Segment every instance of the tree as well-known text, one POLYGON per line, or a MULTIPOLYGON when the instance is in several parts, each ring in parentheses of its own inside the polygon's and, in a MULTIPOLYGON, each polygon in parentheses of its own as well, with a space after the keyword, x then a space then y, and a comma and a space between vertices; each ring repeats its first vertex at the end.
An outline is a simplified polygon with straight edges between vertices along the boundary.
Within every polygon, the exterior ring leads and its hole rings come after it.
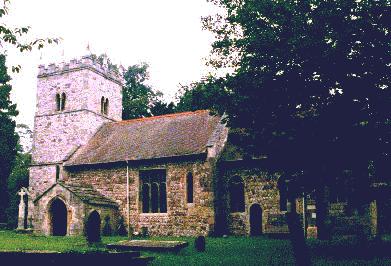
POLYGON ((219 80, 213 78, 213 77, 209 77, 206 79, 204 79, 199 82, 194 82, 188 85, 182 85, 176 96, 178 102, 175 108, 175 112, 179 112, 192 111, 206 109, 216 109, 218 105, 222 105, 226 99, 225 91, 220 90, 219 80))
POLYGON ((111 70, 118 72, 120 71, 120 67, 119 67, 114 63, 111 60, 107 55, 108 54, 102 54, 98 55, 94 54, 91 54, 93 60, 98 62, 99 64, 107 66, 108 69, 111 70))
POLYGON ((172 110, 172 105, 166 105, 162 99, 163 94, 159 91, 155 91, 147 82, 149 78, 148 65, 147 63, 142 63, 138 65, 129 66, 126 72, 124 73, 125 85, 123 89, 123 112, 122 117, 124 120, 150 116, 169 113, 171 112, 170 107, 172 110))
POLYGON ((19 138, 19 144, 23 153, 27 153, 31 152, 32 147, 32 143, 33 133, 29 126, 25 124, 17 124, 16 127, 16 133, 18 134, 19 138))
MULTIPOLYGON (((42 49, 46 43, 47 44, 58 43, 60 39, 56 38, 42 38, 30 40, 26 39, 28 35, 30 28, 29 26, 18 27, 16 28, 12 28, 4 24, 0 24, 0 45, 3 49, 8 44, 16 48, 21 52, 30 51, 35 48, 42 49)), ((0 8, 0 19, 9 14, 9 8, 10 0, 3 0, 3 4, 0 8)), ((12 71, 19 72, 20 68, 20 64, 16 66, 12 66, 12 71)))
POLYGON ((16 104, 12 104, 10 97, 10 92, 12 88, 9 83, 10 77, 7 72, 7 68, 5 64, 6 59, 5 56, 0 54, 0 221, 4 222, 6 219, 5 211, 8 205, 7 181, 10 174, 17 150, 16 148, 18 140, 18 136, 15 132, 16 125, 14 119, 18 115, 18 111, 16 109, 16 104))
POLYGON ((29 183, 29 166, 31 162, 31 153, 24 153, 20 151, 16 154, 16 158, 12 170, 11 174, 9 177, 7 186, 9 199, 9 205, 6 211, 7 215, 7 223, 9 228, 14 228, 17 226, 18 218, 18 207, 20 198, 16 193, 23 187, 28 187, 29 183))
MULTIPOLYGON (((15 123, 14 119, 18 114, 16 109, 16 105, 11 103, 10 96, 11 86, 9 83, 10 79, 11 79, 7 72, 7 68, 5 64, 6 58, 4 52, 1 52, 0 57, 0 222, 5 221, 6 217, 5 211, 8 205, 9 201, 7 190, 7 181, 12 169, 12 165, 15 159, 17 148, 16 148, 18 137, 15 131, 15 123)), ((58 43, 59 39, 55 38, 37 39, 30 40, 27 38, 30 27, 22 27, 12 28, 4 24, 0 24, 0 46, 4 49, 9 47, 18 49, 21 52, 30 51, 34 48, 42 49, 45 44, 58 43)), ((8 14, 10 1, 8 0, 3 0, 3 4, 0 8, 0 19, 2 19, 8 14)), ((12 66, 12 71, 18 72, 20 69, 20 65, 16 66, 12 66)))
POLYGON ((321 191, 331 176, 342 169, 353 169, 357 174, 357 195, 365 189, 368 179, 368 161, 380 156, 389 162, 390 122, 390 35, 390 1, 359 1, 315 0, 293 1, 265 0, 211 0, 225 10, 225 14, 203 18, 205 28, 215 33, 216 38, 210 63, 217 68, 225 67, 235 70, 224 78, 224 90, 229 90, 230 102, 219 112, 226 111, 228 125, 245 133, 242 138, 238 138, 249 154, 267 156, 270 162, 281 169, 289 179, 301 180, 301 185, 321 191))
POLYGON ((16 127, 16 133, 18 136, 17 153, 14 162, 12 166, 12 170, 7 182, 7 187, 9 203, 6 210, 7 224, 9 228, 14 228, 17 226, 18 218, 18 208, 20 197, 16 194, 23 187, 29 187, 29 168, 31 161, 31 144, 32 132, 28 126, 24 124, 17 124, 16 127))

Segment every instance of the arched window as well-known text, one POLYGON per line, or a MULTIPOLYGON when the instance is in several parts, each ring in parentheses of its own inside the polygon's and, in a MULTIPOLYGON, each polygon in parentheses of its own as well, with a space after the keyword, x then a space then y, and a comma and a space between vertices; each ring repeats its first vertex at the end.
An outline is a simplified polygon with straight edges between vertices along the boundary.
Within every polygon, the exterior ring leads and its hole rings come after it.
POLYGON ((155 213, 158 212, 159 212, 159 184, 155 182, 156 183, 152 183, 151 188, 151 212, 155 213))
POLYGON ((101 114, 105 113, 104 112, 104 105, 105 99, 102 95, 101 100, 101 114))
POLYGON ((167 205, 166 180, 166 170, 162 169, 154 169, 152 170, 148 170, 140 171, 140 200, 142 203, 142 209, 143 213, 163 213, 167 212, 167 205))
POLYGON ((285 182, 285 178, 284 177, 280 177, 278 181, 278 186, 280 198, 280 211, 287 211, 287 187, 285 182))
POLYGON ((238 176, 234 176, 230 181, 229 186, 230 202, 230 206, 231 212, 244 212, 245 208, 244 186, 244 184, 242 178, 238 176))
POLYGON ((166 187, 166 183, 164 182, 163 181, 160 185, 160 212, 163 213, 167 212, 167 200, 166 187))
POLYGON ((56 96, 56 110, 59 111, 61 110, 61 98, 60 94, 57 93, 56 96))
POLYGON ((64 93, 62 93, 61 98, 61 106, 60 110, 63 111, 65 109, 66 101, 66 94, 64 93))
POLYGON ((56 165, 56 180, 59 180, 60 176, 60 166, 58 165, 56 165))
POLYGON ((188 173, 186 180, 187 192, 187 203, 193 203, 193 177, 192 173, 188 173))
POLYGON ((104 114, 107 115, 108 115, 109 101, 106 97, 106 99, 104 103, 104 114))
POLYGON ((142 185, 142 209, 143 213, 148 213, 150 210, 150 185, 147 183, 146 183, 142 185))

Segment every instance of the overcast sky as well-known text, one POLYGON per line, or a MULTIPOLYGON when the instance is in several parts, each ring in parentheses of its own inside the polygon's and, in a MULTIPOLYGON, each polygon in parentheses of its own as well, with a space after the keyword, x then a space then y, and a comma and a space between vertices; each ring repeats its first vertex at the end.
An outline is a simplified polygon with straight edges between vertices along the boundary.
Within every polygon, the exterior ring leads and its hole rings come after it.
POLYGON ((209 71, 205 66, 205 59, 208 55, 213 38, 210 32, 201 30, 201 17, 215 13, 216 9, 204 0, 89 0, 12 0, 6 22, 11 25, 20 26, 28 25, 32 27, 29 37, 59 37, 63 39, 60 45, 29 53, 21 54, 12 50, 8 50, 8 65, 22 65, 22 71, 18 74, 12 74, 12 80, 13 89, 12 100, 17 103, 20 114, 17 119, 17 123, 25 123, 32 127, 35 108, 36 78, 38 65, 53 62, 67 61, 71 58, 80 57, 87 52, 86 48, 88 43, 92 52, 97 54, 106 53, 115 63, 127 66, 143 62, 150 63, 150 82, 153 87, 162 91, 169 100, 173 99, 179 83, 186 84, 192 81, 197 81, 209 71))

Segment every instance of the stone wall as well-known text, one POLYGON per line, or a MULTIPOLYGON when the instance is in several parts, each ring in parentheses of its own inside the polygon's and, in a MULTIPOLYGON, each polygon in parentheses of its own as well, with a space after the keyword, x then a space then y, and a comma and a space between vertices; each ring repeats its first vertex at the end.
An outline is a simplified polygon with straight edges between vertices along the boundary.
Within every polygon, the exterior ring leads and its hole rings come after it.
POLYGON ((40 195, 41 194, 51 186, 55 184, 56 182, 56 166, 54 165, 43 165, 41 166, 30 166, 29 171, 29 181, 30 195, 32 199, 35 199, 35 197, 40 195))
POLYGON ((33 138, 33 142, 32 157, 33 163, 40 164, 46 163, 61 162, 71 155, 79 146, 85 144, 99 128, 104 123, 110 121, 101 116, 86 110, 82 111, 61 113, 56 115, 39 116, 35 118, 33 138))
POLYGON ((101 219, 101 231, 103 229, 105 217, 110 217, 111 227, 115 230, 118 226, 118 215, 115 209, 103 206, 86 204, 69 191, 60 185, 57 185, 40 198, 34 203, 33 224, 34 233, 38 234, 51 235, 52 231, 50 212, 51 203, 56 199, 60 199, 65 203, 67 210, 67 235, 80 235, 84 234, 86 221, 88 218, 90 213, 96 210, 99 214, 101 219))
POLYGON ((108 112, 107 117, 116 121, 122 121, 122 87, 115 83, 110 80, 102 78, 100 74, 94 72, 90 72, 87 79, 88 85, 88 92, 86 100, 85 98, 86 105, 86 109, 94 111, 97 113, 101 113, 101 100, 102 96, 109 100, 108 112))
MULTIPOLYGON (((173 235, 178 236, 193 235, 208 235, 213 229, 214 223, 212 178, 212 163, 199 161, 197 162, 187 162, 133 166, 129 167, 129 182, 130 214, 129 219, 132 230, 136 232, 140 232, 142 227, 146 227, 150 235, 173 235), (142 213, 142 207, 139 198, 139 171, 150 169, 162 169, 166 169, 167 199, 167 213, 142 213), (194 185, 194 203, 187 203, 186 196, 186 177, 189 172, 192 172, 194 185)), ((126 166, 109 166, 104 168, 84 169, 69 168, 68 176, 69 180, 88 183, 105 196, 114 200, 120 205, 120 212, 127 222, 126 189, 126 166)))
POLYGON ((245 195, 245 211, 243 212, 230 213, 228 208, 228 229, 231 234, 240 235, 250 235, 250 209, 253 204, 259 204, 262 209, 262 233, 288 233, 288 228, 285 219, 285 212, 280 212, 280 198, 277 184, 279 176, 278 174, 271 174, 261 170, 262 169, 253 169, 237 168, 235 169, 227 170, 224 177, 227 182, 234 176, 239 176, 243 179, 245 195))

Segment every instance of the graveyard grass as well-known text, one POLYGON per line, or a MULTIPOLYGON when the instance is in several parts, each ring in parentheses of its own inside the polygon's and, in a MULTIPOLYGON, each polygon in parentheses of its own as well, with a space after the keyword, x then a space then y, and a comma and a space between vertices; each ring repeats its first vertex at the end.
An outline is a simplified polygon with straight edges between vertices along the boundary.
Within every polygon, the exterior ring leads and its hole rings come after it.
MULTIPOLYGON (((178 253, 162 252, 142 252, 142 255, 156 257, 151 265, 294 265, 291 247, 289 240, 283 239, 272 239, 262 236, 260 237, 238 237, 216 238, 210 237, 206 238, 206 252, 196 252, 194 245, 194 238, 188 237, 160 237, 155 239, 164 240, 184 240, 189 242, 189 246, 178 253)), ((102 237, 102 244, 89 246, 84 237, 58 237, 50 236, 50 237, 19 234, 12 231, 0 231, 0 251, 21 250, 45 250, 67 252, 71 251, 80 252, 84 252, 104 250, 105 243, 106 244, 126 239, 126 237, 102 237)), ((349 260, 334 260, 330 258, 312 257, 313 265, 391 265, 391 259, 374 259, 367 261, 357 259, 349 260)))

